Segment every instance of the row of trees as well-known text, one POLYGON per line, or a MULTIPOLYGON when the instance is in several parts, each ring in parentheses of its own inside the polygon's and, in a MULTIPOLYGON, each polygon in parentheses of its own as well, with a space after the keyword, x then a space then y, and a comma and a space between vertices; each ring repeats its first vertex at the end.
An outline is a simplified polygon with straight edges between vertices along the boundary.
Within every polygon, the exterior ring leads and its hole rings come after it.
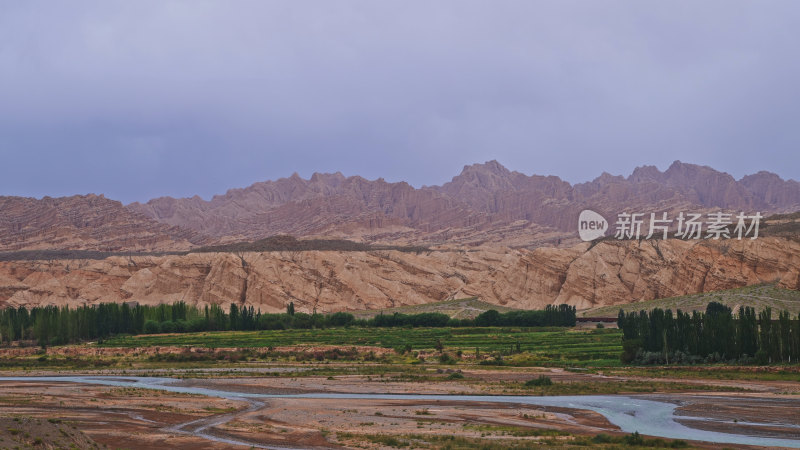
POLYGON ((512 311, 502 314, 494 310, 486 311, 474 319, 474 326, 562 326, 571 327, 576 325, 576 307, 565 304, 561 304, 557 306, 547 305, 544 310, 522 310, 512 311))
POLYGON ((622 361, 638 363, 683 363, 727 361, 735 360, 744 363, 797 363, 800 357, 800 315, 793 320, 787 311, 780 312, 777 320, 773 320, 771 308, 767 307, 757 315, 752 307, 743 307, 738 315, 734 315, 729 307, 712 301, 707 306, 705 313, 694 311, 690 314, 678 310, 674 316, 671 310, 654 309, 649 312, 645 311, 626 313, 620 309, 618 317, 618 324, 623 333, 623 348, 622 361))
POLYGON ((251 307, 242 307, 232 303, 226 311, 216 304, 200 309, 182 302, 155 306, 109 303, 75 308, 50 306, 27 308, 26 307, 0 309, 0 343, 8 344, 20 340, 34 340, 40 345, 56 345, 88 340, 100 339, 119 334, 150 334, 170 332, 186 332, 242 330, 304 329, 355 326, 370 327, 447 327, 490 326, 575 326, 575 308, 566 305, 550 306, 543 310, 500 313, 494 310, 487 311, 473 319, 453 319, 444 314, 434 313, 378 315, 370 319, 356 319, 351 313, 315 314, 296 313, 293 302, 289 304, 285 314, 264 314, 251 307))
POLYGON ((152 324, 187 324, 189 320, 196 320, 201 316, 197 309, 182 302, 150 306, 109 303, 75 308, 50 306, 34 307, 29 310, 24 307, 0 309, 0 342, 7 343, 19 340, 35 340, 42 345, 58 344, 105 337, 117 334, 139 334, 153 328, 152 324))
POLYGON ((495 310, 489 310, 482 313, 473 319, 456 319, 440 313, 401 314, 397 313, 390 315, 380 314, 366 322, 366 326, 389 327, 417 326, 436 327, 478 327, 501 326, 535 327, 542 326, 563 326, 570 327, 576 325, 576 308, 562 303, 558 306, 547 305, 544 310, 511 311, 506 313, 500 313, 495 310))

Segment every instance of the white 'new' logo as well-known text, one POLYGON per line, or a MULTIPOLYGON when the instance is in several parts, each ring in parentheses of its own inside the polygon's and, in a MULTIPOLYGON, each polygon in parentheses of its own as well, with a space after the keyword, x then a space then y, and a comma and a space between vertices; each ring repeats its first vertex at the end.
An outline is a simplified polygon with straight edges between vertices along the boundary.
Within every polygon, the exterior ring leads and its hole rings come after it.
POLYGON ((579 214, 578 227, 580 238, 584 241, 591 241, 600 237, 603 237, 608 227, 608 223, 603 216, 591 210, 584 210, 579 214))

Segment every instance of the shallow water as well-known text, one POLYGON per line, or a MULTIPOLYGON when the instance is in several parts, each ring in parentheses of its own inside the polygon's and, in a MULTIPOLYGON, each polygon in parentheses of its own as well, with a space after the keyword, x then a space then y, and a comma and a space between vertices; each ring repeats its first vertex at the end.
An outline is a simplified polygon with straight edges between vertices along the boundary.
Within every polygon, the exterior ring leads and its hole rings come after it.
MULTIPOLYGON (((207 388, 182 386, 179 379, 154 377, 138 377, 112 376, 106 377, 92 376, 30 377, 0 377, 0 381, 33 381, 64 382, 153 389, 179 393, 190 393, 229 399, 247 400, 277 398, 415 400, 482 401, 500 403, 514 403, 591 410, 601 414, 626 433, 638 432, 642 434, 667 438, 703 441, 717 443, 800 448, 800 440, 781 439, 708 431, 689 427, 674 420, 691 418, 675 415, 676 404, 638 397, 615 395, 547 396, 488 396, 464 395, 361 394, 318 393, 296 394, 260 394, 236 392, 207 388)), ((661 395, 663 399, 669 396, 661 395)))

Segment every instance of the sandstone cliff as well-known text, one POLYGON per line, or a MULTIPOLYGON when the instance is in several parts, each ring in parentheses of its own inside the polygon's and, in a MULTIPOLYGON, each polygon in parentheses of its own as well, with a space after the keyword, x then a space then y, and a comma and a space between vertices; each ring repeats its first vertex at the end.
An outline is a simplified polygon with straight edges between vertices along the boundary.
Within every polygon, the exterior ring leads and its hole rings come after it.
POLYGON ((605 241, 562 249, 546 248, 531 250, 484 249, 471 251, 433 251, 419 254, 394 251, 345 252, 319 251, 247 253, 240 255, 225 253, 195 253, 182 256, 140 257, 113 257, 101 260, 13 261, 0 263, 0 306, 55 304, 78 305, 88 303, 130 301, 152 304, 182 300, 196 305, 241 303, 268 311, 283 311, 288 302, 293 301, 299 310, 326 312, 342 310, 374 309, 431 302, 474 295, 492 303, 521 308, 539 308, 547 304, 567 303, 584 308, 736 287, 762 282, 778 282, 785 288, 800 289, 800 241, 769 236, 756 240, 706 241, 605 241))

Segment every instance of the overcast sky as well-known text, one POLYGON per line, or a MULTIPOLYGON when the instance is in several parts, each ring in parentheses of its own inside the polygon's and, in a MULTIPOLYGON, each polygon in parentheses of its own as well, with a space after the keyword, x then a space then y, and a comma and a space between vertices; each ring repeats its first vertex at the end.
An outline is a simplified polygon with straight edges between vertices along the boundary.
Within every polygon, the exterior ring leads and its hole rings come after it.
POLYGON ((526 174, 553 174, 573 183, 591 180, 603 171, 627 175, 636 166, 652 163, 664 171, 673 160, 709 165, 737 177, 765 169, 800 180, 800 1, 548 1, 264 1, 0 1, 0 195, 55 196, 94 192, 128 202, 164 195, 209 197, 232 188, 298 173, 306 178, 316 171, 408 182, 416 186, 445 183, 465 165, 493 159, 526 174))

